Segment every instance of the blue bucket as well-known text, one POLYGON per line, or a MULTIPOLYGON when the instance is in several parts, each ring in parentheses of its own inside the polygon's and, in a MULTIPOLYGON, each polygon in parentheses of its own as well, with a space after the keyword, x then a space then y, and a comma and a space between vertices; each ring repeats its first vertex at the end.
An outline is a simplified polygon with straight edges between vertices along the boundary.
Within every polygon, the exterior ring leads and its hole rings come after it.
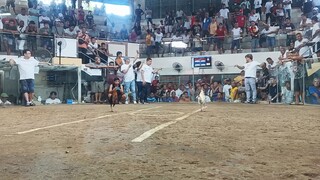
POLYGON ((73 104, 73 100, 71 99, 67 99, 67 104, 73 104))

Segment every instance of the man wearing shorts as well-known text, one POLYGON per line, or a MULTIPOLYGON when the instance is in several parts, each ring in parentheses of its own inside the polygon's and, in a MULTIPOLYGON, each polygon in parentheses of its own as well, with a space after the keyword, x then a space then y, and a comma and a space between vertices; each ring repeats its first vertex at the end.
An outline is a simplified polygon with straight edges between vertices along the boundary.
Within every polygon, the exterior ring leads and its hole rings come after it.
MULTIPOLYGON (((105 90, 104 83, 104 79, 101 74, 101 76, 95 76, 95 80, 91 82, 91 92, 94 93, 95 96, 94 101, 95 105, 97 103, 102 103, 101 98, 102 94, 105 90)), ((95 62, 87 64, 86 67, 88 67, 94 69, 100 69, 107 66, 105 64, 101 63, 101 61, 99 57, 95 57, 95 62)))
POLYGON ((34 95, 34 83, 35 75, 34 77, 35 71, 35 67, 39 65, 38 61, 31 57, 31 51, 28 49, 24 49, 23 52, 24 57, 15 60, 11 59, 9 61, 11 65, 17 64, 20 75, 20 79, 21 93, 22 93, 27 106, 33 106, 35 105, 32 100, 32 99, 34 95))

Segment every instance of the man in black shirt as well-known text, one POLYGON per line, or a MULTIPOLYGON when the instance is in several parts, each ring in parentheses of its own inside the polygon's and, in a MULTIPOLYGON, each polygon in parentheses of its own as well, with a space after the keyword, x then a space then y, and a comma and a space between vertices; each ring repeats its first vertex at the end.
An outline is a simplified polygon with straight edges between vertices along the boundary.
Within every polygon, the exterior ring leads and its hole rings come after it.
POLYGON ((135 10, 136 18, 136 24, 137 22, 140 26, 141 19, 141 16, 144 15, 144 12, 141 8, 141 4, 138 4, 138 8, 135 10))

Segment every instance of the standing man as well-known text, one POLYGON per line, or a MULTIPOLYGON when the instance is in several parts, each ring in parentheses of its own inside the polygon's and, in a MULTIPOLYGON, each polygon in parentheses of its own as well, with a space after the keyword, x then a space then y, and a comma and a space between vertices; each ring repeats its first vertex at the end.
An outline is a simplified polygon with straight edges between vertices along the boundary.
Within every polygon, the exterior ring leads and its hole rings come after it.
POLYGON ((141 16, 145 14, 143 10, 141 8, 141 4, 136 5, 139 7, 135 10, 136 17, 136 21, 135 22, 140 25, 141 20, 141 16))
POLYGON ((158 73, 159 70, 154 70, 151 65, 152 64, 152 60, 151 58, 147 58, 146 62, 147 63, 142 66, 140 71, 141 75, 142 84, 141 100, 141 101, 143 105, 146 101, 147 103, 147 98, 150 94, 151 80, 152 82, 153 75, 158 73))
POLYGON ((90 40, 90 38, 85 27, 83 27, 81 31, 82 32, 79 32, 77 37, 78 39, 78 54, 79 58, 83 59, 82 60, 82 64, 86 64, 89 63, 89 59, 86 56, 87 50, 90 40))
POLYGON ((246 62, 247 63, 242 66, 236 65, 235 67, 245 71, 245 80, 246 98, 247 98, 246 103, 250 103, 255 104, 256 102, 257 93, 256 84, 256 74, 258 66, 260 66, 260 64, 256 61, 253 60, 253 58, 252 54, 248 54, 245 56, 246 62))
POLYGON ((34 77, 35 71, 35 67, 39 65, 39 62, 33 58, 31 58, 31 51, 28 49, 24 49, 23 52, 24 57, 16 60, 10 59, 10 61, 9 61, 12 66, 16 64, 18 67, 20 75, 20 79, 21 91, 23 94, 26 104, 26 106, 33 106, 35 105, 32 100, 32 99, 34 95, 34 83, 35 75, 34 77))
MULTIPOLYGON (((125 104, 129 104, 129 99, 128 94, 130 89, 130 91, 133 99, 133 103, 136 104, 136 93, 135 88, 136 90, 135 79, 135 74, 133 69, 133 65, 128 57, 125 57, 124 59, 125 63, 121 66, 121 71, 124 75, 123 79, 124 85, 124 89, 126 97, 126 99, 125 104)), ((137 55, 135 59, 136 60, 137 60, 139 53, 137 50, 137 55)))
MULTIPOLYGON (((103 103, 103 101, 101 101, 102 94, 105 90, 104 83, 104 78, 101 76, 95 76, 95 80, 91 82, 91 91, 95 94, 94 103, 94 104, 99 103, 103 103)), ((107 66, 101 62, 100 57, 95 57, 95 62, 90 63, 85 66, 94 69, 101 69, 107 66)), ((102 72, 101 74, 103 74, 102 72)))

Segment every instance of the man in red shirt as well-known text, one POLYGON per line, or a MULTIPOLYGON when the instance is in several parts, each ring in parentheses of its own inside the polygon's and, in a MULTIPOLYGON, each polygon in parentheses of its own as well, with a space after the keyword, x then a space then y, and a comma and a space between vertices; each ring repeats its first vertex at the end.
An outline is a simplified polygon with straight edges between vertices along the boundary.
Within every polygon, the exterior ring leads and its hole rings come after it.
POLYGON ((241 8, 240 10, 236 17, 236 21, 238 24, 238 25, 242 30, 244 32, 246 24, 246 17, 247 16, 243 15, 243 11, 241 8))

